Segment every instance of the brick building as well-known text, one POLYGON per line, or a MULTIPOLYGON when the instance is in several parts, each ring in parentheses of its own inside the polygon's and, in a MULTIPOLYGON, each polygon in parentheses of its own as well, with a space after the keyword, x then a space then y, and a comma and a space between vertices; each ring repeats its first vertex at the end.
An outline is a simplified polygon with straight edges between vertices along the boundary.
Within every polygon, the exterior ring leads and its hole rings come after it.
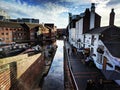
POLYGON ((27 34, 28 31, 23 28, 20 23, 16 23, 6 22, 0 21, 0 34, 1 44, 10 44, 17 41, 26 40, 28 39, 28 32, 27 34))
POLYGON ((44 26, 41 24, 36 24, 24 23, 8 22, 0 21, 0 44, 5 44, 20 43, 25 43, 23 42, 27 43, 31 42, 44 41, 55 41, 56 39, 56 26, 53 25, 55 24, 45 24, 44 26))
POLYGON ((56 28, 58 27, 54 26, 55 25, 51 23, 47 23, 44 25, 49 31, 49 37, 48 38, 53 41, 56 40, 56 33, 57 29, 56 28))
POLYGON ((62 36, 66 35, 66 29, 64 28, 60 28, 58 29, 57 30, 57 36, 60 37, 64 37, 62 36))
POLYGON ((0 21, 0 44, 11 44, 15 42, 20 43, 24 42, 37 41, 38 39, 38 35, 42 34, 41 33, 41 31, 44 31, 45 27, 44 29, 43 25, 39 24, 35 24, 23 23, 7 22, 0 21))

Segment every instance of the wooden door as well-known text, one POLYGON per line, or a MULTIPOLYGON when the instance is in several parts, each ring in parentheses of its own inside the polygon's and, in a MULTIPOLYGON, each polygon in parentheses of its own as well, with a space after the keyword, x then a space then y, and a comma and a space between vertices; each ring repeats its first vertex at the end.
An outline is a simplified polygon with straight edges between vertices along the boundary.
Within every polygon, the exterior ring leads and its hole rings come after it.
POLYGON ((106 70, 107 60, 107 59, 104 55, 103 62, 103 70, 106 70))

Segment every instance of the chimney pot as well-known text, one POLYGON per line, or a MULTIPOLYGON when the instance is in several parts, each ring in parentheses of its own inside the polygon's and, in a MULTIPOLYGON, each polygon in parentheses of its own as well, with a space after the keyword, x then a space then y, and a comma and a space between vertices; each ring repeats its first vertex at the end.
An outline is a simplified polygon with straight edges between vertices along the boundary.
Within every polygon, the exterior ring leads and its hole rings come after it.
POLYGON ((92 3, 91 6, 91 12, 95 12, 95 3, 92 3))
POLYGON ((114 8, 112 8, 110 15, 109 25, 112 26, 114 25, 114 21, 115 17, 114 8))

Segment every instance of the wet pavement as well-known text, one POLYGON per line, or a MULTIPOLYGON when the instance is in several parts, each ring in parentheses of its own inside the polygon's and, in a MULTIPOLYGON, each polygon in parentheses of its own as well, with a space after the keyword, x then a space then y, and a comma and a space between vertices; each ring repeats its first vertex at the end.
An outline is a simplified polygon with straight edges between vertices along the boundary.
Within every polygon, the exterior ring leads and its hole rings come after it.
POLYGON ((64 63, 63 60, 63 41, 59 40, 57 40, 57 43, 58 47, 55 55, 53 61, 49 72, 47 76, 45 77, 44 82, 42 88, 42 90, 64 90, 64 76, 63 63, 64 63))
POLYGON ((115 83, 113 82, 115 81, 110 81, 105 79, 105 78, 99 69, 96 68, 94 64, 92 66, 86 65, 83 61, 81 57, 81 53, 77 54, 71 52, 71 47, 69 43, 67 42, 65 42, 66 49, 70 48, 68 49, 70 49, 69 52, 70 52, 68 56, 69 56, 69 59, 72 71, 76 82, 79 90, 86 90, 87 84, 87 80, 92 80, 94 83, 94 87, 95 85, 96 89, 88 89, 90 90, 120 90, 120 87, 115 83), (103 87, 104 88, 100 89, 99 84, 100 79, 104 80, 103 81, 103 87))

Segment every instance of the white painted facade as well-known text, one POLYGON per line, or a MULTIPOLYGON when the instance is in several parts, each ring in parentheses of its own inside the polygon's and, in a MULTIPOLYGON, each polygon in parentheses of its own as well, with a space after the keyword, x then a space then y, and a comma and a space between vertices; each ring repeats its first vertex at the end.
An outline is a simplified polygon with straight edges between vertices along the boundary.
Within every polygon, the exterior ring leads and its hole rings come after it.
POLYGON ((97 65, 100 70, 100 66, 98 66, 96 62, 98 57, 97 53, 98 43, 99 39, 99 35, 97 34, 85 34, 85 48, 90 48, 90 54, 93 59, 95 64, 96 64, 96 67, 97 65))
MULTIPOLYGON (((75 34, 76 32, 75 36, 76 34, 75 38, 76 36, 76 40, 75 40, 77 45, 76 46, 75 44, 76 48, 80 48, 79 42, 76 41, 80 39, 81 41, 82 46, 81 44, 82 48, 84 45, 83 45, 85 42, 85 47, 89 47, 87 46, 91 44, 91 41, 87 40, 90 38, 91 39, 92 38, 90 34, 90 37, 89 35, 85 36, 83 34, 83 18, 82 18, 76 22, 76 29, 75 34)), ((95 24, 94 26, 95 20, 95 12, 90 12, 90 29, 94 28, 95 24)))
POLYGON ((103 52, 104 50, 104 54, 103 55, 101 55, 106 57, 108 61, 107 62, 111 64, 113 67, 114 68, 112 68, 108 66, 107 65, 106 70, 115 70, 115 66, 118 65, 116 66, 120 66, 120 58, 117 58, 111 55, 109 51, 106 47, 100 39, 99 41, 99 34, 91 34, 85 34, 85 48, 90 48, 90 51, 92 47, 93 49, 92 53, 96 55, 97 56, 92 56, 92 57, 94 61, 94 62, 99 69, 102 69, 103 59, 103 57, 101 61, 98 61, 98 56, 99 58, 98 54, 97 49, 99 46, 103 46, 104 47, 103 52), (93 35, 94 35, 94 39, 93 36, 93 35), (93 39, 94 41, 91 40, 93 39))
MULTIPOLYGON (((98 45, 98 46, 101 45, 104 47, 104 52, 103 57, 105 56, 107 59, 107 63, 111 64, 113 67, 111 67, 108 65, 107 64, 106 70, 115 70, 115 66, 118 65, 116 66, 120 66, 120 58, 115 57, 111 55, 111 54, 104 44, 101 40, 99 40, 98 45)), ((103 63, 103 59, 102 60, 102 65, 103 63)), ((100 69, 102 69, 101 67, 100 69)))
POLYGON ((75 35, 75 31, 76 29, 75 28, 71 28, 70 30, 69 28, 69 42, 74 46, 75 46, 75 42, 76 38, 75 35))
POLYGON ((83 18, 79 20, 76 22, 76 32, 75 30, 76 34, 76 48, 81 48, 82 47, 81 44, 83 43, 80 43, 83 42, 84 38, 83 33, 82 35, 83 31, 83 18), (80 39, 81 42, 80 42, 77 41, 80 39))
MULTIPOLYGON (((104 59, 107 58, 106 68, 104 69, 108 70, 112 70, 116 71, 115 68, 115 66, 119 66, 120 68, 120 58, 115 57, 111 55, 109 51, 102 41, 99 39, 100 33, 98 34, 91 34, 87 33, 83 34, 83 18, 79 19, 76 23, 76 28, 71 28, 69 31, 69 42, 78 49, 82 48, 80 47, 89 48, 90 50, 90 58, 91 56, 97 68, 102 70, 103 69, 104 59), (98 50, 97 52, 98 48, 99 48, 102 47, 102 49, 104 52, 103 54, 98 52, 98 50), (79 39, 79 43, 78 41, 79 39), (107 64, 108 63, 110 64, 107 64)), ((88 30, 95 28, 95 12, 90 12, 90 29, 88 30)), ((115 80, 119 85, 120 85, 120 80, 115 80)), ((120 71, 119 72, 120 74, 120 71)))

